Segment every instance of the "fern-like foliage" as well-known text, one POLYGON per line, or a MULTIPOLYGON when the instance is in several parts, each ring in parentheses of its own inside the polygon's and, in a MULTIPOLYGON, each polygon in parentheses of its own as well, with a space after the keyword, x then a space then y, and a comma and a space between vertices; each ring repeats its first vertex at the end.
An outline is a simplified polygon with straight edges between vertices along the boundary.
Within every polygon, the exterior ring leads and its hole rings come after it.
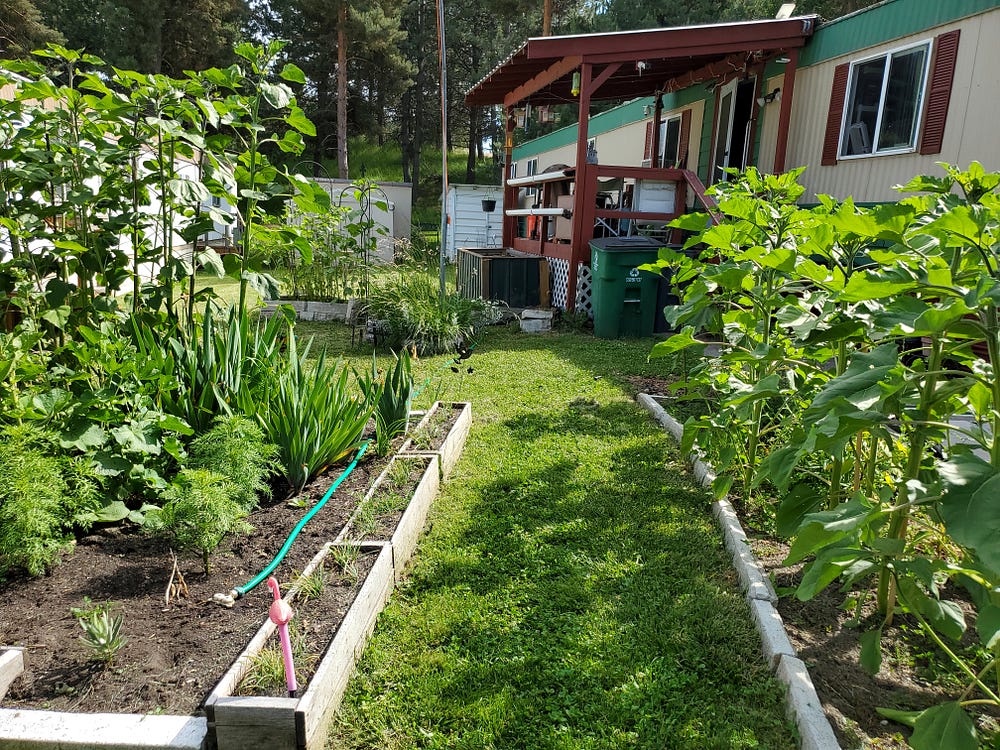
POLYGON ((211 430, 195 439, 189 449, 188 468, 209 470, 225 476, 232 484, 236 491, 235 499, 248 511, 256 507, 261 496, 268 497, 270 493, 269 477, 281 470, 277 459, 277 447, 266 440, 263 429, 256 423, 245 417, 233 415, 216 419, 211 430))
POLYGON ((0 432, 0 570, 22 568, 32 575, 41 575, 58 562, 59 554, 72 544, 71 529, 76 519, 94 510, 99 504, 98 486, 93 473, 83 461, 60 455, 55 437, 39 428, 29 424, 4 426, 0 432))
POLYGON ((253 529, 245 520, 247 511, 237 499, 238 490, 224 475, 205 469, 186 469, 181 471, 172 484, 162 493, 165 503, 160 511, 147 513, 147 525, 167 532, 180 550, 200 552, 206 576, 210 571, 210 556, 228 533, 245 533, 253 529))

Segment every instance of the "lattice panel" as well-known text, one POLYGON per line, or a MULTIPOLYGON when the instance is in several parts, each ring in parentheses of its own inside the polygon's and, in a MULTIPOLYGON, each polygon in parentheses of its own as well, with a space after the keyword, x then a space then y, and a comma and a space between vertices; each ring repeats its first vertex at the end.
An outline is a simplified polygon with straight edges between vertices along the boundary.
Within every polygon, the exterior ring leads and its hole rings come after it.
MULTIPOLYGON (((569 262, 563 259, 549 258, 549 263, 553 286, 552 301, 553 306, 565 310, 567 306, 568 278, 569 274, 569 262)), ((593 317, 592 294, 592 275, 589 267, 581 263, 578 267, 576 310, 588 313, 588 317, 593 317)))
POLYGON ((593 279, 590 267, 580 263, 578 270, 576 311, 581 312, 586 312, 589 318, 593 319, 593 306, 592 301, 593 279))
POLYGON ((563 259, 553 258, 548 259, 553 286, 552 295, 552 306, 562 309, 566 309, 567 294, 568 288, 568 274, 569 262, 563 259))

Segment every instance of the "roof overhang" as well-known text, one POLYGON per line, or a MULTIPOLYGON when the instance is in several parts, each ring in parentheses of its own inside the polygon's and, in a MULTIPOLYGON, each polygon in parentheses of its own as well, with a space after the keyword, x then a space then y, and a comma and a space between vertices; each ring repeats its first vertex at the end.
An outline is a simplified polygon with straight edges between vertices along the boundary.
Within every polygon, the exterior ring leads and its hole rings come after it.
POLYGON ((591 100, 622 100, 675 90, 742 70, 803 46, 815 30, 817 15, 790 18, 595 34, 532 38, 467 92, 465 100, 469 106, 501 104, 509 106, 524 102, 535 105, 569 103, 577 100, 570 92, 573 73, 586 63, 595 65, 595 80, 598 84, 590 94, 591 100))

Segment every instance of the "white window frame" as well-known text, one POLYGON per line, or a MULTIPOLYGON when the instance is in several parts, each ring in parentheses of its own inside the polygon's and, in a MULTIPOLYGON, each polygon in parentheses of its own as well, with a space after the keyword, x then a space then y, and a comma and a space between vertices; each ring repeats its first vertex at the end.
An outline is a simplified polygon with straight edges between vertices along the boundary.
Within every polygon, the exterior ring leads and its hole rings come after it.
POLYGON ((660 152, 658 155, 658 161, 661 166, 664 162, 666 139, 666 135, 669 123, 676 119, 678 123, 678 134, 677 151, 671 161, 671 167, 676 161, 681 149, 680 137, 682 128, 683 112, 677 112, 677 113, 666 116, 661 120, 660 129, 659 146, 660 152))
POLYGON ((931 59, 933 51, 933 39, 925 39, 918 42, 911 43, 851 61, 847 82, 837 149, 837 159, 844 161, 902 154, 913 153, 917 151, 919 145, 929 79, 931 59), (890 59, 893 55, 915 49, 923 46, 926 51, 914 132, 914 144, 908 147, 881 150, 877 149, 884 111, 888 79, 891 69, 890 59), (882 83, 879 106, 876 121, 875 132, 871 134, 872 144, 872 152, 865 154, 843 154, 845 130, 848 122, 850 100, 856 67, 880 58, 887 58, 882 83))
MULTIPOLYGON (((537 172, 538 164, 538 160, 536 156, 527 160, 526 165, 526 172, 525 176, 528 177, 534 176, 537 172)), ((526 195, 532 197, 536 196, 538 192, 538 187, 530 187, 526 189, 526 195)))

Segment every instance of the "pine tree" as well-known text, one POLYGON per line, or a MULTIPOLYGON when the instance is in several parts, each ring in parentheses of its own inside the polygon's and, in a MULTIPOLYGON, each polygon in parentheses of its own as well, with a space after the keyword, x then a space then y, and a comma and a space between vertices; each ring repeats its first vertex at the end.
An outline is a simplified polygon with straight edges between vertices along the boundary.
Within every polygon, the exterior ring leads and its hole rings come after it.
POLYGON ((25 57, 33 50, 42 47, 47 43, 60 43, 64 41, 62 35, 45 24, 41 13, 31 0, 0 0, 0 52, 6 57, 25 57))

